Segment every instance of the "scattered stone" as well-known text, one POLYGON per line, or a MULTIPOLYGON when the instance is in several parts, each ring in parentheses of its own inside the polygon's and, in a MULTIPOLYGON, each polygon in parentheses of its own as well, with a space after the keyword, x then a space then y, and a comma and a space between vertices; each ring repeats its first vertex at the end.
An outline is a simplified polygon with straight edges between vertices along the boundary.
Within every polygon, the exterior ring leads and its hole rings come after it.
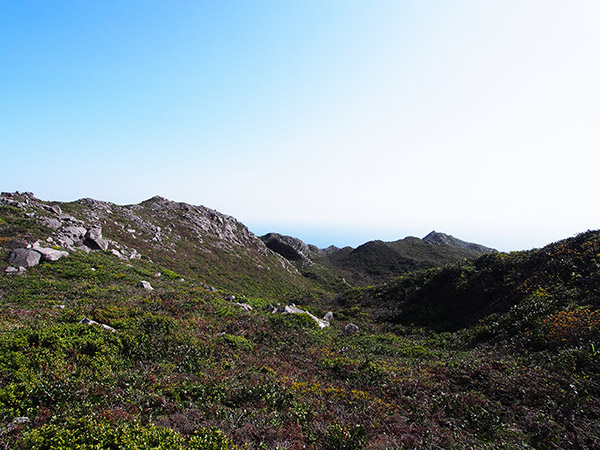
POLYGON ((224 299, 228 301, 232 301, 235 300, 236 297, 233 295, 228 295, 230 296, 226 296, 224 299))
POLYGON ((152 275, 156 278, 158 278, 162 276, 162 274, 163 273, 157 272, 152 275))
POLYGON ((333 311, 332 313, 331 311, 326 313, 322 320, 324 320, 330 322, 333 318, 333 311))
POLYGON ((356 325, 352 323, 348 323, 344 328, 344 334, 348 335, 358 333, 359 331, 359 327, 356 325))
POLYGON ((108 325, 97 322, 93 320, 87 318, 83 318, 79 323, 79 324, 90 325, 98 325, 103 327, 103 328, 112 332, 116 332, 116 330, 108 325))
POLYGON ((115 256, 122 260, 128 260, 128 258, 122 254, 117 250, 115 249, 111 249, 111 253, 115 256))
POLYGON ((201 287, 211 292, 216 292, 217 290, 217 289, 204 283, 200 283, 201 287))
POLYGON ((235 302, 234 305, 245 311, 252 311, 253 309, 249 304, 243 303, 239 303, 235 302))
POLYGON ((51 206, 51 210, 56 214, 59 216, 62 215, 62 211, 60 207, 61 206, 56 205, 52 205, 54 206, 51 206))
POLYGON ((11 266, 9 266, 5 269, 5 273, 10 273, 8 274, 17 273, 19 272, 19 269, 16 268, 11 266))
POLYGON ((140 281, 139 284, 139 286, 147 290, 151 290, 150 291, 154 290, 154 289, 150 284, 149 282, 145 281, 140 281))
POLYGON ((107 251, 109 245, 108 241, 102 238, 101 228, 97 227, 89 230, 87 232, 83 243, 92 249, 107 251))
POLYGON ((29 249, 24 249, 15 249, 11 254, 8 260, 9 264, 20 267, 27 268, 33 267, 39 264, 41 258, 41 254, 33 250, 29 249))

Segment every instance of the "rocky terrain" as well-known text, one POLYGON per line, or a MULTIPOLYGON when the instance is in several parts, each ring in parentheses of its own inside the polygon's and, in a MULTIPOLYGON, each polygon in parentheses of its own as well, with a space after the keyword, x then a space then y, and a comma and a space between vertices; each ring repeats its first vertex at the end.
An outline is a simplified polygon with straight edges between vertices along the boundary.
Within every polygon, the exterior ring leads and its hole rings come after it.
MULTIPOLYGON (((84 199, 69 203, 47 202, 37 199, 32 193, 3 193, 0 197, 0 204, 16 209, 30 219, 35 225, 36 234, 26 235, 20 242, 11 238, 10 247, 21 247, 21 257, 35 258, 36 247, 28 250, 26 246, 55 247, 65 252, 101 250, 108 251, 121 260, 127 260, 144 258, 162 264, 181 275, 200 277, 208 284, 232 289, 244 284, 247 292, 283 291, 291 284, 304 288, 305 284, 297 269, 286 259, 269 249, 240 222, 231 217, 205 207, 178 203, 159 197, 154 197, 140 204, 123 206, 91 199, 84 199)), ((17 264, 13 260, 10 271, 14 270, 16 266, 31 267, 31 263, 17 264)))
POLYGON ((41 201, 30 193, 0 194, 0 449, 175 449, 179 450, 290 449, 595 449, 600 446, 600 231, 589 231, 533 251, 501 253, 435 231, 423 239, 409 237, 395 242, 372 241, 354 249, 319 249, 294 238, 273 234, 258 238, 237 220, 209 209, 155 197, 140 204, 122 206, 90 199, 67 203, 41 201))

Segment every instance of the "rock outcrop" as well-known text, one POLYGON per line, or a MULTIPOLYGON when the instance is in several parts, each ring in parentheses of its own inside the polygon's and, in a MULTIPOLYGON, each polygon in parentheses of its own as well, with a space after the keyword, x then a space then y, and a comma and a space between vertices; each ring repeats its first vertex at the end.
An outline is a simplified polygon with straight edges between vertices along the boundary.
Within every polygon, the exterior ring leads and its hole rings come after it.
POLYGON ((260 238, 269 249, 281 255, 285 258, 291 261, 308 260, 311 254, 311 248, 301 240, 290 236, 287 236, 276 233, 269 233, 260 237, 260 238))
POLYGON ((307 315, 316 322, 321 329, 326 328, 330 326, 329 320, 321 319, 318 318, 309 312, 301 309, 295 306, 295 304, 291 304, 289 305, 272 309, 272 313, 291 314, 303 314, 307 315))
POLYGON ((103 239, 102 235, 102 231, 100 227, 94 227, 86 232, 83 242, 83 244, 88 246, 89 248, 94 249, 106 251, 108 248, 109 244, 107 240, 103 239))

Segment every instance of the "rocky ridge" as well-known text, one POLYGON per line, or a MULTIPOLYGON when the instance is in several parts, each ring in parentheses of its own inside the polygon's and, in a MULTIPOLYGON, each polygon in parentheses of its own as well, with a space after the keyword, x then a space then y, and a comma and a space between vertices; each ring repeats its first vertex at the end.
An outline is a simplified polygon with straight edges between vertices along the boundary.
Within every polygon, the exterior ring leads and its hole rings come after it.
POLYGON ((485 246, 460 240, 452 236, 434 231, 424 238, 408 237, 397 241, 389 242, 378 240, 370 241, 355 248, 349 247, 340 248, 333 246, 323 249, 305 243, 300 239, 275 233, 270 233, 260 237, 267 247, 279 254, 295 265, 305 276, 328 281, 331 289, 343 289, 350 285, 366 285, 385 282, 406 272, 438 266, 496 251, 485 246))
POLYGON ((0 205, 18 210, 44 232, 36 236, 26 236, 18 240, 12 239, 14 256, 11 256, 11 266, 4 269, 12 273, 18 272, 45 260, 51 260, 60 252, 61 257, 76 251, 108 251, 123 261, 142 258, 154 260, 180 273, 204 277, 208 284, 230 289, 240 286, 235 277, 257 277, 251 282, 257 285, 274 282, 281 287, 287 283, 302 284, 302 277, 294 266, 286 259, 271 250, 244 225, 232 217, 206 207, 175 202, 157 196, 136 205, 120 205, 88 198, 69 203, 49 202, 38 199, 31 192, 0 193, 0 205))

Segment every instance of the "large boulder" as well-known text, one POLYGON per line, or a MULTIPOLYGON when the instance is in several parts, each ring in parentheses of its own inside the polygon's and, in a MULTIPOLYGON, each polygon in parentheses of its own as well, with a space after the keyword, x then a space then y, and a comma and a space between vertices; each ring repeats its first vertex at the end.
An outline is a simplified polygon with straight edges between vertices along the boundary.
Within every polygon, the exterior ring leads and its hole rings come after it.
POLYGON ((107 251, 109 244, 107 240, 103 239, 102 234, 101 228, 97 227, 98 228, 93 228, 87 231, 85 238, 83 243, 92 249, 107 251))
POLYGON ((41 254, 31 249, 18 248, 14 250, 9 257, 8 262, 9 264, 14 266, 28 268, 33 267, 39 264, 41 258, 41 254))
POLYGON ((49 261, 51 262, 59 260, 61 258, 69 255, 69 253, 65 251, 57 250, 50 248, 44 248, 37 245, 34 245, 32 249, 36 252, 39 253, 44 261, 49 261))

